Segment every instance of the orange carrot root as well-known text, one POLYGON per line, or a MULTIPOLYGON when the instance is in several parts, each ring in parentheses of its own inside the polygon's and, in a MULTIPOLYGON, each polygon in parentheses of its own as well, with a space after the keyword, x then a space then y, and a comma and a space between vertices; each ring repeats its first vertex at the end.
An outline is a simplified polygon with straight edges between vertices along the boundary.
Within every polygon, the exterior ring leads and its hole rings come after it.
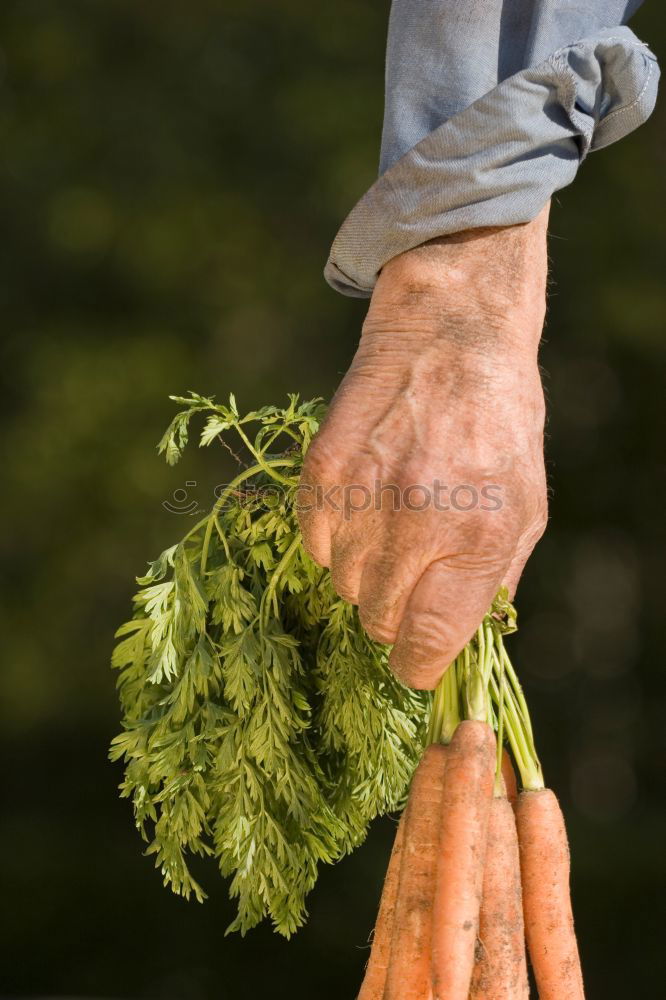
POLYGON ((441 833, 433 915, 432 955, 432 983, 434 1000, 467 1000, 475 958, 475 946, 478 930, 489 817, 493 793, 495 762, 495 738, 489 726, 478 721, 464 721, 458 726, 448 750, 441 806, 441 833))
POLYGON ((490 812, 476 957, 469 996, 471 1000, 528 1000, 529 994, 525 948, 518 840, 513 809, 508 799, 502 796, 493 798, 490 812))
POLYGON ((383 888, 373 939, 371 951, 361 989, 357 1000, 382 1000, 385 986, 390 956, 392 934, 394 922, 394 914, 398 891, 400 872, 404 842, 405 820, 404 811, 398 826, 383 888))
POLYGON ((441 817, 441 798, 449 751, 442 745, 434 744, 428 747, 414 775, 406 809, 404 841, 397 898, 395 905, 390 957, 383 1000, 428 1000, 430 993, 432 915, 441 817))
POLYGON ((519 796, 516 813, 520 852, 525 929, 529 953, 541 1000, 584 1000, 584 990, 571 906, 569 882, 570 867, 568 841, 563 816, 556 797, 550 789, 523 791, 519 796))

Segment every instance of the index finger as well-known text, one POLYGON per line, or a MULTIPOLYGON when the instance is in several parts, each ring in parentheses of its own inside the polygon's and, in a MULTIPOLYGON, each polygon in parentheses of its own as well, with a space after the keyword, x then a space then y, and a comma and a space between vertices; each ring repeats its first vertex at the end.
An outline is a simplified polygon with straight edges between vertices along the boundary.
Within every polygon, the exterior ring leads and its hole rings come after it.
POLYGON ((304 547, 311 557, 321 566, 330 566, 331 558, 331 525, 324 505, 318 502, 318 496, 322 491, 322 487, 314 477, 310 475, 306 460, 306 464, 303 469, 296 494, 296 514, 299 526, 302 534, 304 547))

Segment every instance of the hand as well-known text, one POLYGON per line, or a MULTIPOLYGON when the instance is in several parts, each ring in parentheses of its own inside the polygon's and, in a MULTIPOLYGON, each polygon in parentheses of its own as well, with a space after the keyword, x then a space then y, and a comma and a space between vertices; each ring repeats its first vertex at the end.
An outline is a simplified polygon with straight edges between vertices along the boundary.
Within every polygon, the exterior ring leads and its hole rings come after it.
POLYGON ((356 355, 333 400, 325 422, 307 454, 301 481, 299 517, 306 547, 318 564, 330 566, 335 591, 358 607, 362 623, 373 639, 394 644, 389 662, 398 677, 415 688, 432 688, 476 629, 502 583, 514 591, 527 558, 546 526, 547 504, 543 449, 544 401, 536 358, 545 309, 547 207, 533 223, 509 228, 471 231, 429 243, 387 263, 375 288, 356 355))

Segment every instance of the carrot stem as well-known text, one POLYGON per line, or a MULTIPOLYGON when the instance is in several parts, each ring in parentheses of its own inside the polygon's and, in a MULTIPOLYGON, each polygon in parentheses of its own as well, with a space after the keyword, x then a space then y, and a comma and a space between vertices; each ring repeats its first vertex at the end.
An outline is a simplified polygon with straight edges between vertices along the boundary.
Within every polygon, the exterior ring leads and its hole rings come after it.
POLYGON ((438 742, 448 746, 458 725, 461 720, 458 673, 459 655, 449 667, 443 676, 434 694, 426 745, 438 742))
POLYGON ((505 685, 504 666, 504 662, 502 659, 499 680, 499 695, 497 713, 496 767, 495 780, 495 795, 500 795, 502 791, 503 783, 502 773, 504 732, 504 689, 505 685))
POLYGON ((491 609, 469 642, 459 654, 443 676, 434 694, 426 744, 437 742, 449 744, 461 718, 488 723, 497 735, 497 754, 495 788, 499 792, 501 785, 501 767, 504 742, 508 742, 520 773, 522 787, 533 791, 544 787, 541 766, 536 752, 531 722, 526 700, 516 673, 504 645, 504 635, 516 629, 516 615, 504 589, 498 593, 491 609))

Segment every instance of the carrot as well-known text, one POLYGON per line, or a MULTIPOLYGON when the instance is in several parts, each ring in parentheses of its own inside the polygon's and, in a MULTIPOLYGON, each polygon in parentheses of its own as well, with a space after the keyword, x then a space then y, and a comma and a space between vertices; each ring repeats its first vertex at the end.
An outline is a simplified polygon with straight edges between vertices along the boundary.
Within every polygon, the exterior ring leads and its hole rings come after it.
POLYGON ((501 769, 506 791, 506 795, 511 805, 515 807, 518 796, 518 791, 516 775, 508 752, 504 749, 502 759, 502 765, 501 769))
POLYGON ((397 898, 401 863, 404 843, 405 821, 405 813, 403 812, 398 826, 383 888, 373 939, 371 951, 361 989, 357 1000, 382 1000, 385 986, 389 961, 395 908, 397 898))
POLYGON ((441 799, 448 752, 442 744, 434 744, 428 747, 414 775, 406 809, 404 841, 398 891, 394 914, 390 958, 383 1000, 429 1000, 430 987, 432 914, 441 818, 441 799))
POLYGON ((476 946, 476 959, 469 996, 471 1000, 527 1000, 529 993, 525 950, 519 851, 515 819, 512 806, 505 795, 494 797, 490 811, 478 940, 476 946))
POLYGON ((570 867, 568 841, 563 816, 556 797, 549 788, 536 791, 524 791, 520 794, 516 810, 522 880, 525 929, 529 953, 541 1000, 584 1000, 584 990, 571 906, 569 882, 570 867))
POLYGON ((489 815, 493 794, 495 759, 495 738, 489 726, 478 721, 464 721, 458 726, 448 749, 441 808, 442 821, 433 915, 433 955, 432 978, 434 1000, 467 1000, 473 970, 481 897, 489 815))

